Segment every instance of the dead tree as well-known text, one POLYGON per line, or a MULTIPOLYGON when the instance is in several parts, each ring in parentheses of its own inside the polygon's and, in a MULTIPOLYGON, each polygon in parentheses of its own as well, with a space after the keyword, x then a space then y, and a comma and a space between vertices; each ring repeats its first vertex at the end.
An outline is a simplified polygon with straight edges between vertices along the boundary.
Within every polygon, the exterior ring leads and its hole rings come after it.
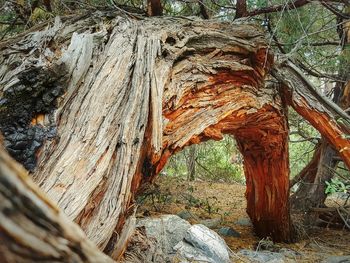
POLYGON ((271 236, 275 241, 292 241, 292 229, 289 212, 288 132, 286 107, 289 103, 303 116, 310 121, 337 150, 348 166, 350 165, 350 141, 341 136, 347 129, 335 122, 335 112, 315 103, 320 99, 310 90, 302 75, 287 63, 275 66, 274 75, 284 84, 279 88, 274 85, 265 85, 264 79, 270 71, 274 61, 259 27, 242 23, 238 24, 177 18, 147 18, 137 15, 113 12, 84 15, 78 18, 56 19, 54 24, 44 29, 15 38, 0 44, 1 59, 0 78, 0 125, 8 151, 31 171, 34 180, 70 219, 78 223, 91 241, 116 260, 122 253, 134 227, 134 198, 142 184, 153 181, 170 156, 187 146, 211 139, 220 140, 224 134, 234 134, 244 159, 245 174, 247 181, 247 210, 258 236, 271 236))

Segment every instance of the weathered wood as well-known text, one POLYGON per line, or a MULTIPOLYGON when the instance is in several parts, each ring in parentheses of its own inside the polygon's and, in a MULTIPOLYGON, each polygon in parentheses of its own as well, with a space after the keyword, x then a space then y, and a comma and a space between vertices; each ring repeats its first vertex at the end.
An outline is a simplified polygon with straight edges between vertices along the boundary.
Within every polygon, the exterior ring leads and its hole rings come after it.
POLYGON ((273 109, 266 107, 265 111, 260 112, 260 115, 255 115, 252 120, 236 132, 236 137, 240 148, 244 158, 244 168, 246 179, 247 189, 246 193, 247 199, 247 211, 253 223, 256 233, 262 237, 271 236, 278 242, 290 242, 294 240, 289 211, 289 171, 288 138, 288 128, 284 110, 273 109))
MULTIPOLYGON (((74 21, 68 20, 62 23, 58 18, 53 27, 28 35, 21 41, 1 50, 0 87, 1 104, 0 109, 0 129, 4 132, 7 148, 12 149, 15 157, 25 163, 27 155, 32 158, 29 167, 34 171, 33 178, 54 202, 58 203, 70 219, 78 223, 93 242, 100 248, 117 259, 124 250, 133 229, 134 197, 141 185, 152 181, 161 170, 170 156, 187 146, 211 139, 220 140, 225 133, 236 135, 243 156, 247 181, 248 212, 259 236, 269 236, 278 241, 291 241, 292 231, 289 216, 288 194, 289 184, 286 109, 277 89, 273 86, 265 86, 264 79, 272 66, 273 58, 264 39, 264 34, 258 27, 250 25, 176 18, 147 18, 131 16, 127 13, 97 13, 74 21), (24 99, 27 94, 34 94, 29 103, 24 99), (23 77, 23 69, 33 79, 23 77)), ((322 117, 324 122, 332 122, 332 116, 319 109, 309 108, 306 99, 293 93, 289 102, 298 106, 308 118, 322 117)), ((350 146, 349 141, 338 137, 342 128, 336 124, 328 123, 326 128, 317 126, 344 153, 350 146)), ((345 152, 343 158, 350 158, 345 152)), ((308 98, 315 99, 311 93, 308 98)))
POLYGON ((0 146, 0 240, 1 262, 62 262, 115 262, 104 254, 91 242, 87 238, 81 229, 76 224, 71 222, 61 210, 55 206, 37 186, 32 181, 25 170, 11 158, 6 153, 2 146, 0 146))

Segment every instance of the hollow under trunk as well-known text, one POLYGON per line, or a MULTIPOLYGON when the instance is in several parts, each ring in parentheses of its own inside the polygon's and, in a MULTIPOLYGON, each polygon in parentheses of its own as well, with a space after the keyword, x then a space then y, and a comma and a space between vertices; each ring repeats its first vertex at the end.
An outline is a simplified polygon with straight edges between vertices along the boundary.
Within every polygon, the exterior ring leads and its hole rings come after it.
MULTIPOLYGON (((85 16, 62 23, 58 18, 53 26, 42 31, 26 35, 21 41, 11 40, 0 46, 1 57, 0 80, 0 127, 5 137, 5 144, 10 153, 32 171, 34 180, 67 215, 72 220, 79 224, 89 238, 101 249, 114 258, 118 258, 123 252, 127 241, 133 231, 134 198, 142 184, 152 181, 161 170, 170 156, 187 146, 211 139, 220 140, 224 133, 235 135, 244 158, 247 187, 248 213, 259 236, 270 236, 275 240, 289 242, 292 237, 288 200, 289 178, 287 137, 288 131, 285 106, 276 87, 264 85, 264 79, 273 62, 273 57, 268 51, 263 32, 257 27, 249 24, 236 24, 211 21, 198 21, 180 18, 146 18, 138 16, 129 17, 123 13, 114 12, 85 16)), ((313 123, 338 150, 342 149, 341 156, 350 165, 350 141, 339 137, 343 130, 338 124, 332 122, 333 115, 318 109, 310 109, 306 99, 301 106, 293 94, 289 103, 296 105, 303 115, 310 119, 318 116, 322 121, 313 123)))

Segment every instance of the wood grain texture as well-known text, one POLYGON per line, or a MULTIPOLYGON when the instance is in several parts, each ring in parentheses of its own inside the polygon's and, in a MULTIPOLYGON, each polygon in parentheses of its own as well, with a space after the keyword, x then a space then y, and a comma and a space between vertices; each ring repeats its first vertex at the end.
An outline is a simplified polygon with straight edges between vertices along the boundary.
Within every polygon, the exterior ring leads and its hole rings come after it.
POLYGON ((0 146, 0 240, 1 262, 7 263, 18 262, 109 262, 115 262, 101 252, 93 243, 89 241, 79 226, 72 222, 62 213, 58 207, 48 200, 46 196, 32 181, 29 177, 26 170, 21 167, 6 153, 2 146, 0 146))

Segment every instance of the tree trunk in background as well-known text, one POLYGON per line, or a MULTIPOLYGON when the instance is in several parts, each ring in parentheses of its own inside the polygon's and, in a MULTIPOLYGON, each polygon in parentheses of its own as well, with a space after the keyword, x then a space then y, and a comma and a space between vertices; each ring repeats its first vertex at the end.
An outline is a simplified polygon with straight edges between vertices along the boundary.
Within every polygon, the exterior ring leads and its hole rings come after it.
MULTIPOLYGON (((300 183, 300 184, 309 183, 313 182, 316 176, 318 163, 319 163, 319 160, 321 153, 320 141, 315 147, 315 152, 314 150, 313 156, 308 164, 304 167, 300 173, 291 180, 290 184, 290 188, 294 186, 295 184, 300 183)), ((294 203, 292 200, 291 204, 293 205, 294 203)))
POLYGON ((196 147, 194 144, 193 146, 189 148, 187 162, 187 178, 189 181, 193 181, 195 180, 196 166, 196 147))
POLYGON ((241 18, 247 16, 248 13, 247 8, 247 4, 246 0, 237 0, 236 3, 236 10, 235 19, 241 18))
POLYGON ((150 16, 161 16, 163 14, 163 10, 162 5, 160 0, 147 0, 147 14, 150 16))
POLYGON ((336 162, 333 157, 337 155, 335 151, 323 138, 320 148, 315 150, 320 153, 320 155, 315 175, 313 178, 311 177, 307 180, 302 180, 298 189, 291 197, 292 207, 295 209, 303 211, 308 211, 314 207, 319 207, 323 206, 326 198, 325 189, 325 182, 330 180, 333 176, 333 171, 329 170, 336 166, 336 162))
POLYGON ((350 164, 350 141, 341 137, 345 129, 334 121, 334 116, 321 105, 312 105, 318 99, 312 93, 303 95, 301 77, 283 68, 279 73, 283 79, 297 78, 287 82, 293 89, 286 88, 288 99, 281 99, 278 88, 265 86, 264 79, 271 67, 273 60, 261 30, 253 25, 194 20, 170 17, 160 18, 129 17, 124 13, 88 14, 62 23, 58 18, 52 27, 0 44, 1 59, 0 76, 0 128, 5 137, 5 144, 11 154, 33 172, 33 178, 54 202, 58 204, 71 220, 79 224, 90 240, 116 260, 121 255, 134 228, 134 198, 141 184, 152 181, 165 165, 169 157, 187 146, 211 139, 220 140, 225 133, 235 135, 243 155, 247 181, 248 211, 258 235, 262 237, 270 236, 277 241, 290 241, 292 235, 288 202, 289 178, 287 137, 288 131, 284 101, 288 102, 304 116, 332 143, 346 163, 350 164))

